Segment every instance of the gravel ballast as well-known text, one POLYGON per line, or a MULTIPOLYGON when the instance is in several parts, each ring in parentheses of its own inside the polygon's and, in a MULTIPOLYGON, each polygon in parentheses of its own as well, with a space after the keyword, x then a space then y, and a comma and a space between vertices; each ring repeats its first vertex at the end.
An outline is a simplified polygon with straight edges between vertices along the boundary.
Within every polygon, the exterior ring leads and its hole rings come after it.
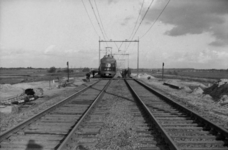
MULTIPOLYGON (((137 118, 134 113, 140 114, 140 112, 135 110, 138 109, 127 87, 122 84, 126 83, 122 82, 115 81, 107 91, 107 93, 99 104, 92 113, 93 114, 100 113, 101 112, 100 108, 102 107, 102 114, 106 115, 99 115, 99 119, 95 114, 96 119, 93 119, 93 115, 88 121, 94 120, 102 122, 102 125, 98 128, 100 128, 99 132, 93 137, 93 145, 87 141, 82 142, 81 136, 76 143, 76 150, 82 150, 84 147, 84 150, 132 150, 139 149, 139 147, 145 146, 148 144, 142 144, 140 140, 139 136, 137 132, 137 128, 139 127, 136 122, 138 122, 137 118)), ((143 120, 143 116, 139 117, 143 120)))

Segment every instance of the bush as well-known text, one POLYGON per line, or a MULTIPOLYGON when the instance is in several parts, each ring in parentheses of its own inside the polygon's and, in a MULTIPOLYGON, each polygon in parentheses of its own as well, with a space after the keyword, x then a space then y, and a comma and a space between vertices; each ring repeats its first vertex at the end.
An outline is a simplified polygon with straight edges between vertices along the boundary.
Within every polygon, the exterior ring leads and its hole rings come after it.
POLYGON ((55 67, 51 67, 48 71, 50 73, 52 73, 56 72, 56 68, 55 67))

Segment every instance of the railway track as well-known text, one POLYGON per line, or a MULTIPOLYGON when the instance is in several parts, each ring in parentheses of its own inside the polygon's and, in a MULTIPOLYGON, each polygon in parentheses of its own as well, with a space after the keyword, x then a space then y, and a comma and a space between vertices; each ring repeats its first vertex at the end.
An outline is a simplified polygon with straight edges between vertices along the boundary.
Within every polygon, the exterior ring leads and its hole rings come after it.
POLYGON ((157 128, 171 149, 186 150, 228 150, 228 131, 225 129, 216 125, 198 114, 179 104, 168 98, 157 91, 144 84, 141 82, 133 80, 127 80, 127 82, 132 91, 137 98, 140 104, 145 108, 151 119, 155 123, 157 128))
POLYGON ((71 132, 80 120, 82 116, 98 98, 103 92, 104 89, 110 81, 108 80, 100 80, 100 81, 82 90, 53 106, 34 116, 23 122, 17 126, 8 131, 4 132, 0 137, 0 149, 3 150, 37 150, 56 149, 62 145, 65 141, 71 133, 71 132))
POLYGON ((117 149, 122 150, 126 149, 145 150, 227 150, 228 131, 216 125, 181 105, 180 105, 144 84, 136 80, 130 79, 125 80, 119 79, 114 80, 101 80, 76 94, 66 99, 40 114, 29 119, 12 130, 0 135, 0 149, 5 150, 13 149, 18 150, 27 150, 31 149, 38 150, 48 150, 52 149, 63 150, 82 150, 105 149, 117 149))
POLYGON ((146 150, 168 150, 167 144, 153 127, 151 120, 145 115, 135 101, 125 83, 124 80, 113 80, 109 87, 105 92, 104 97, 100 101, 96 103, 96 107, 93 108, 80 126, 75 133, 75 137, 73 141, 70 149, 79 150, 83 149, 88 150, 100 149, 115 150, 131 150, 135 149, 146 150))

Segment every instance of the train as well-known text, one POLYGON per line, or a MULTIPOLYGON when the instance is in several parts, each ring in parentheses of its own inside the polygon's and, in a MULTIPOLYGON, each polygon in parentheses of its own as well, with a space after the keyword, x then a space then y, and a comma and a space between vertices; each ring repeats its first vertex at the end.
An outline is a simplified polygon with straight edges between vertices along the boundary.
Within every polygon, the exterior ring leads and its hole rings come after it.
POLYGON ((116 67, 117 65, 116 58, 115 60, 114 56, 109 54, 110 55, 104 55, 104 56, 100 61, 100 65, 98 71, 101 77, 114 77, 116 73, 117 69, 116 67))

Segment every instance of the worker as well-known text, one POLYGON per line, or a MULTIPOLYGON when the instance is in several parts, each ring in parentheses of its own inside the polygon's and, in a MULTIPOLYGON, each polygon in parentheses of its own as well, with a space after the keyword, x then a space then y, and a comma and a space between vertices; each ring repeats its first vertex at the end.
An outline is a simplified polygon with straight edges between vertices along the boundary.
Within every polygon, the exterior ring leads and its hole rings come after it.
POLYGON ((95 76, 95 72, 97 71, 93 70, 92 73, 94 79, 95 76))
POLYGON ((131 77, 131 70, 132 69, 128 68, 128 77, 131 77))
POLYGON ((122 78, 125 78, 125 70, 123 68, 122 73, 122 78))
POLYGON ((90 81, 90 73, 89 71, 86 75, 86 78, 89 83, 90 81))
POLYGON ((128 70, 126 68, 125 70, 125 78, 126 78, 128 74, 128 70))

